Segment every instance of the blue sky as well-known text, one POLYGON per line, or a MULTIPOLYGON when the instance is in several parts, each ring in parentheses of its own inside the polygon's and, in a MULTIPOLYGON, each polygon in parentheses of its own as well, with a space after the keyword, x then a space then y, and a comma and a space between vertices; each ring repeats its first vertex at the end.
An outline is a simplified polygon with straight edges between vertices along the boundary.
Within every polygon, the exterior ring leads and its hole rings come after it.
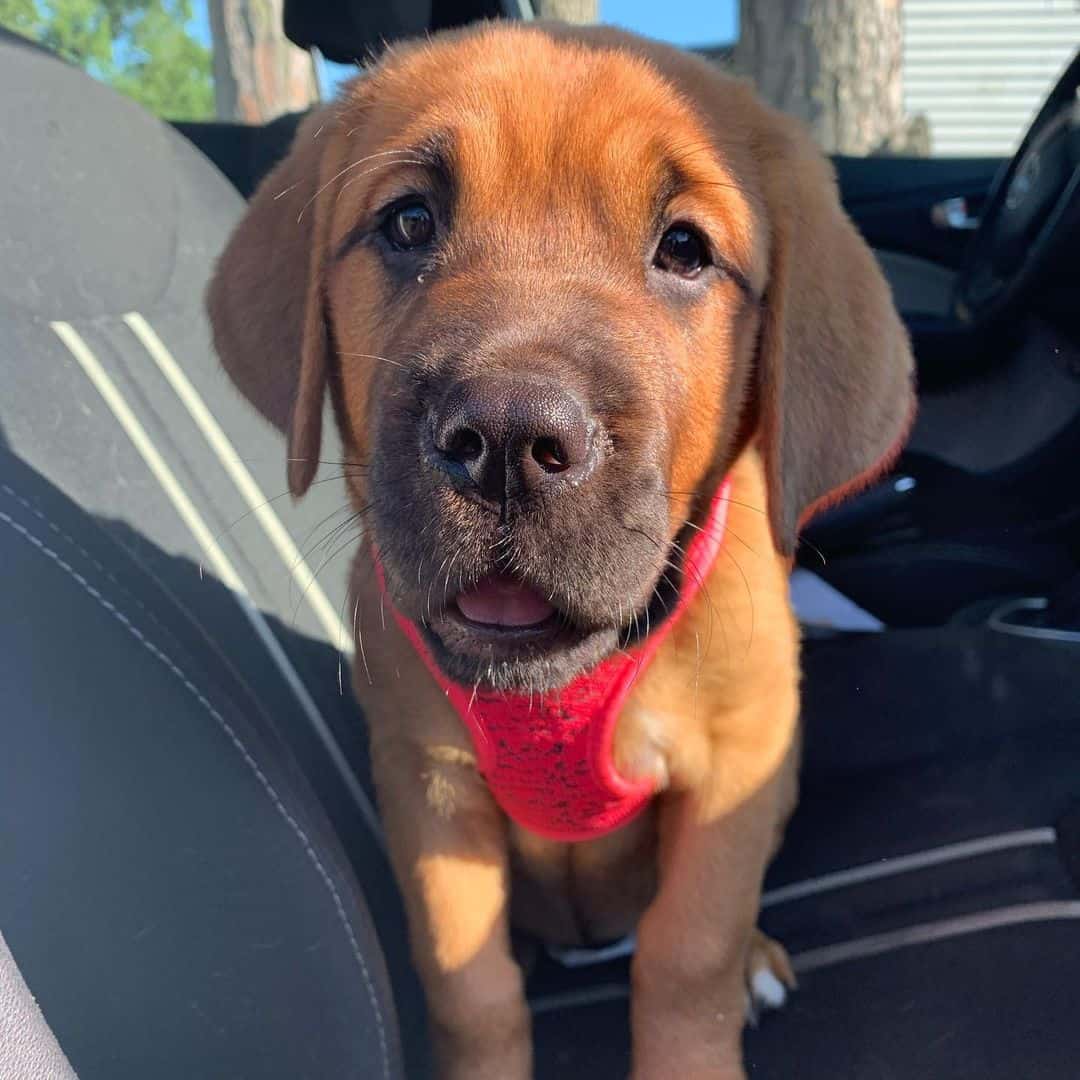
POLYGON ((187 34, 206 46, 211 44, 211 32, 209 16, 209 5, 207 0, 192 0, 192 17, 186 25, 187 34))
POLYGON ((676 0, 666 3, 655 0, 600 0, 599 8, 601 21, 622 26, 648 36, 668 41, 681 46, 698 46, 727 44, 733 42, 737 36, 738 14, 737 0, 676 0))

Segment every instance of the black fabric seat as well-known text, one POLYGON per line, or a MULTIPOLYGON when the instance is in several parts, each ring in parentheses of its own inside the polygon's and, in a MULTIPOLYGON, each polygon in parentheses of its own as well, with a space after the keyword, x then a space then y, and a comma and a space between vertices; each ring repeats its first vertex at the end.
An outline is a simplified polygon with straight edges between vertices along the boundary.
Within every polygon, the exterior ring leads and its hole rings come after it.
POLYGON ((374 817, 363 739, 333 623, 345 617, 345 559, 334 557, 344 498, 325 483, 295 510, 285 500, 283 446, 232 390, 213 356, 201 297, 214 260, 244 204, 234 189, 184 138, 111 90, 31 44, 0 34, 0 178, 0 431, 5 599, 0 615, 3 759, 0 787, 0 931, 80 1076, 381 1076, 378 1024, 358 963, 367 962, 384 1018, 391 1076, 398 1039, 382 958, 362 896, 385 942, 414 1068, 424 1068, 423 1009, 408 962, 402 916, 374 817), (196 692, 103 605, 111 605, 184 673, 196 692), (242 735, 252 761, 221 731, 215 713, 242 735), (280 796, 272 799, 252 770, 252 762, 280 796))
MULTIPOLYGON (((947 1077, 953 1080, 1024 1077, 1064 1079, 1076 1075, 1075 1003, 1069 991, 1076 976, 1076 920, 1038 923, 1018 929, 1000 929, 860 960, 802 978, 801 989, 782 1014, 767 1019, 746 1038, 746 1067, 751 1077, 803 1080, 908 1080, 918 1077, 947 1077)), ((624 999, 599 1003, 581 1003, 542 1015, 537 1022, 537 1042, 544 1048, 537 1078, 625 1076, 627 1011, 624 999)))
MULTIPOLYGON (((298 508, 281 501, 284 448, 231 391, 212 354, 200 299, 211 264, 243 205, 238 193, 180 135, 43 51, 0 39, 0 97, 8 106, 0 132, 0 365, 0 554, 6 601, 0 616, 3 753, 0 757, 0 931, 82 1080, 151 1076, 370 1077, 396 1075, 398 1030, 409 1077, 429 1076, 422 998, 410 967, 400 906, 372 812, 361 722, 342 678, 331 615, 344 615, 344 566, 329 557, 352 546, 333 465, 298 508), (274 520, 312 565, 325 606, 283 552, 274 520), (220 428, 236 459, 221 450, 203 412, 220 428), (261 498, 243 495, 239 460, 261 498)), ((763 925, 789 946, 803 975, 799 993, 746 1037, 751 1075, 803 1079, 931 1076, 1005 1078, 1073 1076, 1080 1046, 1069 989, 1080 974, 1080 667, 1077 644, 1006 636, 977 619, 934 629, 814 639, 806 647, 806 761, 802 802, 769 882, 763 925)), ((625 1076, 628 1057, 626 958, 570 969, 526 942, 540 1078, 625 1076)))
MULTIPOLYGON (((761 925, 789 947, 802 984, 782 1012, 767 1015, 746 1037, 750 1074, 800 1079, 945 1077, 975 1080, 1072 1076, 1080 1050, 1070 991, 1080 967, 1080 644, 1014 637, 974 623, 930 630, 831 636, 806 643, 804 713, 806 744, 802 799, 768 880, 761 925)), ((568 972, 545 957, 531 973, 543 1078, 623 1075, 628 1059, 626 959, 568 972)))
POLYGON ((5 616, 0 622, 0 683, 5 687, 4 751, 0 763, 0 928, 72 1068, 84 1079, 138 1077, 401 1077, 395 1010, 381 951, 356 877, 322 809, 265 715, 219 677, 223 667, 214 642, 193 640, 183 612, 162 588, 74 505, 16 458, 0 451, 0 560, 5 568, 5 616))

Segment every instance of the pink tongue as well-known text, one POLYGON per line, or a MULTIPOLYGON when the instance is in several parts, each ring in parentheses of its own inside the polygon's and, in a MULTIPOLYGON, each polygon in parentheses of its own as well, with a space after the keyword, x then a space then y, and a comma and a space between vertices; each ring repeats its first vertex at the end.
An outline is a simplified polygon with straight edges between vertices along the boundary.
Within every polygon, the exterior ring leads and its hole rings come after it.
POLYGON ((553 613, 554 608, 536 591, 510 578, 494 574, 482 580, 471 589, 458 595, 456 601, 459 610, 467 619, 480 624, 508 627, 527 627, 541 623, 553 613))

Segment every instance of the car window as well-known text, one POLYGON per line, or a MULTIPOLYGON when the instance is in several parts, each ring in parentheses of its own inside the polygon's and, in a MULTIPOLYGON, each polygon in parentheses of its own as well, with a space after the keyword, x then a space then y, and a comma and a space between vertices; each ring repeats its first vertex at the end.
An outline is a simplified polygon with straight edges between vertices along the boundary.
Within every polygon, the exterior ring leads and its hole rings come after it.
MULTIPOLYGON (((1080 0, 865 0, 855 5, 812 0, 796 6, 766 0, 575 0, 574 11, 697 51, 752 80, 767 100, 805 120, 826 152, 853 155, 1007 156, 1013 152, 1038 106, 1080 43, 1080 0)), ((225 15, 244 6, 219 0, 0 0, 0 24, 39 42, 168 119, 262 122, 333 96, 356 69, 295 48, 279 32, 225 15)))
MULTIPOLYGON (((1080 0, 862 0, 856 5, 812 0, 797 6, 803 14, 793 19, 791 5, 768 0, 593 0, 569 4, 576 13, 592 11, 594 19, 700 52, 729 69, 750 78, 768 101, 808 122, 826 152, 849 155, 900 154, 916 156, 1011 156, 1044 98, 1080 44, 1080 0)), ((356 72, 352 65, 325 64, 324 93, 331 95, 356 72)))

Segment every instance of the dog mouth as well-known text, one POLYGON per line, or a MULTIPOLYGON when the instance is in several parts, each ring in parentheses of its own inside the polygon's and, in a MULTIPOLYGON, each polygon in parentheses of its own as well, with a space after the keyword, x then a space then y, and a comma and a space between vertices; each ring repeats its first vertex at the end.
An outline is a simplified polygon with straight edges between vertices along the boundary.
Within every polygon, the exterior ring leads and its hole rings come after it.
POLYGON ((429 628, 437 637, 444 650, 462 660, 473 658, 512 663, 529 657, 534 658, 553 654, 581 639, 584 633, 557 607, 543 590, 509 574, 493 572, 456 594, 429 623, 429 628))
MULTIPOLYGON (((399 616, 413 625, 436 668, 453 683, 498 692, 547 691, 563 687, 617 651, 629 648, 661 621, 664 613, 652 606, 671 552, 637 540, 637 530, 575 528, 576 523, 554 522, 558 529, 547 529, 546 507, 532 507, 504 523, 463 503, 455 493, 440 493, 434 529, 426 536, 402 527, 398 515, 378 511, 371 541, 384 577, 382 587, 399 616), (610 558, 593 550, 589 543, 597 533, 609 542, 610 558)), ((644 519, 642 534, 664 527, 640 510, 630 520, 644 519)), ((632 514, 620 510, 618 522, 632 514)))
POLYGON ((500 637, 508 635, 523 636, 535 635, 557 619, 557 612, 553 604, 537 589, 508 575, 496 573, 486 576, 473 586, 458 593, 448 608, 449 613, 478 634, 500 637))
POLYGON ((546 668, 560 657, 565 660, 575 655, 595 637, 597 632, 581 626, 553 601, 548 591, 521 578, 494 570, 457 593, 424 621, 428 639, 447 674, 461 681, 475 681, 477 677, 503 688, 536 683, 539 674, 531 669, 536 665, 546 668))
POLYGON ((440 590, 420 588, 415 623, 443 674, 456 684, 481 686, 490 691, 519 692, 525 690, 542 692, 567 685, 573 678, 604 660, 612 651, 629 646, 651 623, 645 610, 652 607, 653 593, 642 606, 624 603, 621 612, 628 623, 605 617, 606 612, 595 612, 585 605, 575 605, 575 596, 541 581, 488 565, 478 577, 470 578, 435 605, 429 598, 440 590))

